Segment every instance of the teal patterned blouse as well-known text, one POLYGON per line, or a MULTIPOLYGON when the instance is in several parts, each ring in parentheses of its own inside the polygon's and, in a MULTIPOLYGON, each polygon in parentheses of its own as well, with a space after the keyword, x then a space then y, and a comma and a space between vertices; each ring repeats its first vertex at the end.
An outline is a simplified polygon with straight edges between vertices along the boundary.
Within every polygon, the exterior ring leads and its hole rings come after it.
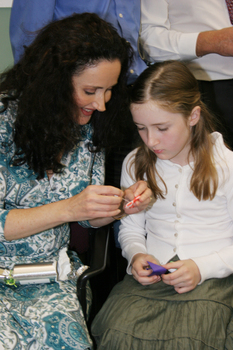
MULTIPOLYGON (((10 161, 14 154, 15 148, 12 137, 12 132, 17 111, 17 102, 10 102, 8 108, 4 112, 0 112, 0 267, 12 268, 14 264, 31 263, 42 261, 50 261, 57 258, 60 249, 67 246, 69 242, 69 223, 60 225, 56 227, 39 233, 26 238, 10 241, 5 240, 4 235, 4 226, 6 218, 10 210, 36 207, 68 198, 79 193, 90 184, 102 185, 104 182, 104 152, 92 153, 88 150, 88 145, 91 141, 92 137, 92 128, 90 124, 85 125, 81 127, 81 136, 78 144, 71 152, 64 154, 61 161, 65 166, 64 171, 60 174, 54 174, 49 181, 47 175, 42 179, 38 181, 37 176, 26 164, 19 166, 11 166, 10 161)), ((89 227, 89 221, 81 222, 83 227, 89 227)))

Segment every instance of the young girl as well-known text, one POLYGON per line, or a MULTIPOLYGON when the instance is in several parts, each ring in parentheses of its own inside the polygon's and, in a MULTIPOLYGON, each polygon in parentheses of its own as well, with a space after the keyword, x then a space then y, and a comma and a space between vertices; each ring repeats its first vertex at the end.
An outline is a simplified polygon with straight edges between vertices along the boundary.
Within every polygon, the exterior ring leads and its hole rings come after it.
POLYGON ((98 349, 142 350, 211 349, 233 349, 233 323, 232 318, 233 292, 233 153, 224 144, 221 134, 213 131, 211 116, 201 101, 197 82, 185 65, 179 62, 169 61, 151 66, 143 72, 136 82, 132 92, 131 109, 133 119, 143 142, 141 146, 129 154, 124 161, 122 173, 122 186, 127 187, 140 179, 146 179, 154 195, 154 201, 150 208, 140 213, 125 217, 122 221, 119 236, 123 256, 128 260, 127 275, 113 290, 105 304, 93 322, 92 331, 98 345, 98 349), (161 265, 169 271, 164 275, 151 275, 152 270, 148 268, 148 262, 161 265))

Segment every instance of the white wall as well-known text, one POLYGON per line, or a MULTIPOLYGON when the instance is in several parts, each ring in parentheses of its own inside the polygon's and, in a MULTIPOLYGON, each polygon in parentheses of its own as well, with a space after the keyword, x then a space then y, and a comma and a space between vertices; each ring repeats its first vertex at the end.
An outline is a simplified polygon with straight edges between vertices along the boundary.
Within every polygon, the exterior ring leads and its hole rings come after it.
POLYGON ((11 10, 12 0, 0 0, 0 73, 7 68, 12 66, 13 64, 13 56, 10 43, 9 32, 9 26, 10 16, 11 10), (8 5, 8 7, 2 6, 4 5, 8 5))

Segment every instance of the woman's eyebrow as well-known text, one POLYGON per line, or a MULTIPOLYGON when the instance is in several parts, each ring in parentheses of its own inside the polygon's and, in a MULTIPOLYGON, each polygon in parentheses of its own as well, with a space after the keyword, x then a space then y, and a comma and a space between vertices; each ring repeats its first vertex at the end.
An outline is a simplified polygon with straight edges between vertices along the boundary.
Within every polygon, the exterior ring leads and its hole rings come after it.
MULTIPOLYGON (((101 89, 103 89, 105 88, 101 86, 87 85, 85 88, 101 89)), ((112 88, 118 84, 116 82, 116 84, 109 86, 108 89, 111 88, 112 88)))

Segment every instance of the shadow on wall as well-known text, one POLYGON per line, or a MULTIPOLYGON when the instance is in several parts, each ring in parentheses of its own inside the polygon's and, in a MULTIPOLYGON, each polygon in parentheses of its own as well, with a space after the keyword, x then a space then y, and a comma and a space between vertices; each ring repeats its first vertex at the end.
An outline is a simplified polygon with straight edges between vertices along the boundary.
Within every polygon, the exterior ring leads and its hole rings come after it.
POLYGON ((10 18, 11 8, 1 8, 0 6, 0 73, 2 73, 5 69, 10 68, 13 64, 14 63, 13 56, 11 48, 9 33, 9 26, 10 18))

